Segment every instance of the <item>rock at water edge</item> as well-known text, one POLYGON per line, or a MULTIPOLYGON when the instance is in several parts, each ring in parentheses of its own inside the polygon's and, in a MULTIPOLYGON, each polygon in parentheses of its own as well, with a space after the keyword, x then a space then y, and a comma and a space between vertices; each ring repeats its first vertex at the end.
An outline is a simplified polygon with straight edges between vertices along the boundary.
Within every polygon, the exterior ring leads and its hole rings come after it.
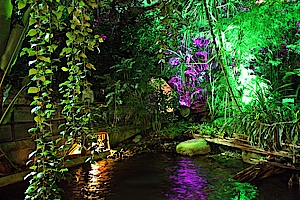
POLYGON ((194 156, 195 155, 203 155, 207 154, 211 151, 210 147, 207 143, 205 139, 199 138, 198 139, 194 139, 186 141, 179 143, 176 147, 176 152, 182 155, 194 156))

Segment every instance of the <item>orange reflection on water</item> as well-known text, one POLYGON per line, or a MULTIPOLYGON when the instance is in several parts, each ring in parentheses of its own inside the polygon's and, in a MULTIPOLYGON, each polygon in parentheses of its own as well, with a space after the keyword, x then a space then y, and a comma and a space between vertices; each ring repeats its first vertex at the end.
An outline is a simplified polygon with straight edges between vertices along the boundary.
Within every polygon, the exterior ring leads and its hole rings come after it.
POLYGON ((84 170, 82 167, 78 168, 74 175, 73 181, 72 182, 72 186, 75 186, 74 190, 73 188, 73 193, 75 197, 80 198, 84 197, 86 199, 103 199, 104 195, 109 193, 109 189, 111 177, 113 162, 112 160, 108 159, 106 159, 90 165, 90 170, 88 171, 84 170))

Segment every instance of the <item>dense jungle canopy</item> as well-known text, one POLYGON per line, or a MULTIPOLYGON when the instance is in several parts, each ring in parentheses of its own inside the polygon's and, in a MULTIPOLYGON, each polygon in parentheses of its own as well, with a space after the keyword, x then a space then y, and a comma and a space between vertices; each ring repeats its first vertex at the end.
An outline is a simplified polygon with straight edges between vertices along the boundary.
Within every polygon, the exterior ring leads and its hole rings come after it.
MULTIPOLYGON (((83 144, 92 138, 93 130, 103 126, 115 130, 123 124, 146 128, 150 126, 156 131, 171 138, 182 134, 182 129, 175 127, 180 118, 191 124, 190 131, 197 132, 201 135, 230 136, 234 133, 241 133, 248 136, 251 144, 267 150, 278 151, 287 147, 296 161, 299 155, 298 149, 293 147, 299 144, 299 134, 300 32, 300 1, 294 0, 170 0, 0 0, 0 62, 1 70, 0 99, 3 105, 10 90, 27 91, 27 97, 32 99, 32 111, 36 125, 29 130, 36 143, 36 148, 30 156, 30 185, 26 193, 28 199, 60 199, 60 190, 55 182, 65 177, 67 170, 64 165, 67 150, 73 142, 83 144), (61 127, 60 137, 54 141, 51 126, 48 121, 57 110, 60 106, 66 121, 61 127), (82 104, 81 99, 91 88, 94 92, 95 100, 106 101, 102 104, 82 104)), ((14 102, 2 109, 1 125, 5 123, 10 116, 14 102)))

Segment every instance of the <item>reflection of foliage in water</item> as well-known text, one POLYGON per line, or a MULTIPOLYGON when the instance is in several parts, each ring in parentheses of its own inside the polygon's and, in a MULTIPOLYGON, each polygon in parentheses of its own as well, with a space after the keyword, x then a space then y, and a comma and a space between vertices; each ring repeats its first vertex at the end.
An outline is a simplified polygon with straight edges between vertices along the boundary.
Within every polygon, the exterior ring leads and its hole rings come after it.
POLYGON ((201 190, 208 186, 208 182, 203 178, 201 176, 202 174, 200 170, 200 167, 195 165, 190 159, 184 158, 180 160, 179 160, 175 166, 165 169, 172 172, 174 172, 168 177, 172 180, 171 191, 167 193, 165 193, 165 196, 169 197, 170 200, 176 200, 180 199, 191 200, 206 200, 207 198, 206 196, 201 190))
POLYGON ((225 180, 223 179, 219 179, 216 183, 211 186, 212 193, 209 197, 208 200, 217 200, 221 199, 236 200, 250 200, 254 199, 257 195, 257 188, 249 183, 244 183, 238 182, 232 179, 225 180))

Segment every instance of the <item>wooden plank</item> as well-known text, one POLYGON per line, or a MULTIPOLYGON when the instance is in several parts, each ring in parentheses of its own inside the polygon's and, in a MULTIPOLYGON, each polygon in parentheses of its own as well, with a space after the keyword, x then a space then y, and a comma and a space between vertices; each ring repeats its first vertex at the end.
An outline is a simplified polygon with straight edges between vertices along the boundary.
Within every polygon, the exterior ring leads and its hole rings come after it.
POLYGON ((288 165, 280 163, 267 161, 260 161, 260 162, 269 164, 270 165, 282 168, 287 169, 293 170, 300 171, 300 167, 297 167, 293 165, 288 165))
POLYGON ((223 145, 240 149, 256 153, 260 154, 269 155, 279 156, 288 158, 292 159, 292 156, 287 153, 289 152, 281 151, 277 152, 273 151, 266 151, 262 149, 255 147, 254 147, 250 145, 241 143, 241 144, 234 143, 234 139, 228 140, 230 139, 212 138, 205 138, 206 141, 217 144, 223 145))
POLYGON ((262 163, 264 164, 255 165, 248 168, 236 174, 233 178, 234 179, 238 181, 245 182, 245 181, 248 182, 255 181, 266 178, 273 175, 282 173, 286 171, 285 169, 276 167, 277 166, 270 165, 267 163, 262 163))

